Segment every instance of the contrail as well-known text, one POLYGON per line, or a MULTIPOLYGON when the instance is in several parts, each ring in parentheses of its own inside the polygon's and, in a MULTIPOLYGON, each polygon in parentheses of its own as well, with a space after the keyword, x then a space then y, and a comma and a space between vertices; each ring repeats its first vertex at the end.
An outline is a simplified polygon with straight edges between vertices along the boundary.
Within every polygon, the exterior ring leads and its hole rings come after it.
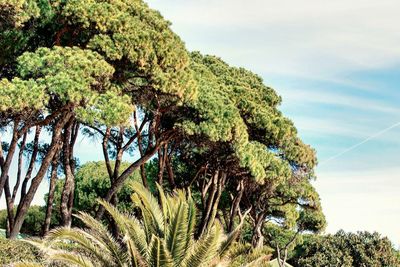
POLYGON ((370 136, 364 140, 356 144, 337 154, 320 163, 320 165, 326 164, 327 163, 343 155, 344 154, 349 152, 360 146, 369 141, 385 133, 398 126, 400 126, 400 122, 398 122, 385 129, 375 134, 370 136))

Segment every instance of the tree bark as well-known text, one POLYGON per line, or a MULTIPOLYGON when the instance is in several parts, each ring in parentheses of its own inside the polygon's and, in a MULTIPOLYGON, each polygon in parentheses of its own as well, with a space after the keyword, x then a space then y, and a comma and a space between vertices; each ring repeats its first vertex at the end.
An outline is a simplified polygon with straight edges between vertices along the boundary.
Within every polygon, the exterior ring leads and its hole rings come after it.
POLYGON ((237 191, 238 191, 236 195, 233 200, 230 212, 229 220, 228 231, 229 232, 233 231, 234 225, 234 219, 238 212, 239 207, 244 190, 244 182, 245 181, 241 180, 238 185, 237 191))
POLYGON ((255 219, 254 222, 253 234, 252 239, 252 244, 254 248, 262 247, 263 245, 264 237, 262 233, 262 228, 264 224, 265 220, 265 213, 263 212, 259 212, 261 213, 257 214, 255 219))
MULTIPOLYGON (((111 199, 116 192, 120 189, 127 178, 130 175, 143 164, 149 160, 158 150, 159 147, 164 144, 164 142, 160 142, 159 144, 155 146, 151 149, 146 152, 144 156, 137 160, 128 167, 125 171, 121 173, 118 178, 114 180, 104 199, 105 201, 110 202, 111 199)), ((96 213, 96 217, 97 219, 101 219, 103 217, 104 213, 104 207, 100 206, 99 207, 96 213)))
POLYGON ((169 185, 170 183, 171 190, 174 190, 176 187, 176 185, 174 177, 173 167, 171 161, 172 161, 171 156, 168 156, 167 154, 166 161, 166 165, 168 177, 169 185))
POLYGON ((212 178, 211 184, 207 184, 204 188, 202 194, 204 199, 207 191, 207 199, 202 202, 204 202, 203 207, 203 211, 201 220, 197 236, 198 237, 205 233, 208 227, 209 227, 213 224, 217 211, 219 203, 220 198, 225 184, 226 178, 226 174, 224 171, 216 170, 212 178))
POLYGON ((20 230, 24 220, 25 216, 30 205, 37 190, 53 159, 55 155, 58 150, 62 145, 62 140, 61 136, 62 130, 65 125, 71 117, 72 115, 71 113, 67 113, 62 116, 57 122, 53 129, 52 140, 48 151, 42 162, 40 167, 36 175, 32 180, 31 185, 28 191, 24 197, 20 201, 16 214, 13 227, 10 233, 10 238, 15 239, 20 230))
POLYGON ((7 177, 4 188, 5 196, 6 200, 7 214, 7 220, 6 237, 10 237, 10 235, 12 228, 14 224, 14 207, 10 190, 9 181, 9 177, 7 177))
POLYGON ((32 151, 31 158, 24 180, 22 184, 21 191, 21 195, 20 199, 21 199, 25 196, 27 188, 27 185, 31 177, 36 161, 38 153, 39 147, 39 139, 41 131, 41 126, 36 126, 35 133, 35 134, 32 151))
POLYGON ((72 222, 72 212, 74 196, 74 189, 75 185, 74 176, 74 168, 73 149, 76 139, 78 133, 76 127, 76 122, 72 120, 65 126, 64 132, 63 157, 64 163, 64 167, 65 181, 61 198, 61 203, 60 207, 61 215, 61 221, 62 225, 66 227, 70 227, 72 222))
POLYGON ((8 174, 14 154, 16 150, 17 144, 20 137, 20 133, 18 129, 19 121, 20 120, 15 120, 14 122, 12 138, 6 157, 1 167, 0 186, 0 199, 1 199, 4 188, 6 181, 8 178, 8 174))
POLYGON ((23 141, 22 139, 21 145, 19 149, 18 158, 17 177, 17 178, 13 191, 11 198, 13 205, 15 200, 17 192, 19 188, 21 179, 22 172, 23 158, 23 153, 25 148, 27 136, 27 134, 26 132, 23 136, 23 141))
POLYGON ((157 181, 160 186, 162 186, 163 182, 163 177, 165 164, 166 158, 166 150, 167 149, 160 147, 158 151, 158 169, 159 167, 158 177, 157 181))
POLYGON ((51 221, 53 207, 54 199, 54 194, 57 181, 57 177, 58 161, 59 157, 57 156, 56 156, 53 161, 52 163, 50 180, 49 191, 47 200, 46 213, 42 231, 42 236, 44 236, 49 232, 51 221))
MULTIPOLYGON (((142 130, 141 128, 143 127, 146 122, 146 119, 144 119, 140 128, 138 125, 137 118, 136 110, 134 113, 134 125, 137 135, 137 140, 140 156, 143 157, 144 153, 143 144, 143 140, 141 132, 142 130)), ((140 167, 140 171, 142 182, 145 188, 148 188, 148 184, 146 175, 145 164, 142 164, 140 167)))

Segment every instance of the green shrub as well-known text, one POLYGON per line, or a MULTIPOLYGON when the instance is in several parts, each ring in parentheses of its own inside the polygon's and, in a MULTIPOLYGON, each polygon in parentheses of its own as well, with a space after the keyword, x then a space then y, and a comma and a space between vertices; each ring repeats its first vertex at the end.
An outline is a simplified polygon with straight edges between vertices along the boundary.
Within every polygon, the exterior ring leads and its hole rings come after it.
POLYGON ((38 249, 31 245, 25 242, 18 240, 9 240, 4 238, 0 238, 0 266, 4 266, 4 265, 23 260, 24 261, 38 262, 42 262, 43 260, 42 256, 38 249))
MULTIPOLYGON (((21 233, 24 234, 32 236, 36 236, 40 235, 42 227, 45 217, 45 207, 35 206, 31 206, 28 211, 21 229, 21 233)), ((7 223, 7 210, 1 210, 0 213, 0 228, 6 229, 7 223)))

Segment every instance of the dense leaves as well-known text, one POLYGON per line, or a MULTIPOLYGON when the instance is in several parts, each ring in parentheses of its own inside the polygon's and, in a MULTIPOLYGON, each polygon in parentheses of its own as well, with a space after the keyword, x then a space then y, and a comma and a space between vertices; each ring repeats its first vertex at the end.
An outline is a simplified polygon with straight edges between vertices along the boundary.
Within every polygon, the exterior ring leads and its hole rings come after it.
MULTIPOLYGON (((161 205, 158 204, 156 198, 138 182, 131 182, 132 188, 135 193, 132 197, 134 203, 140 210, 141 222, 136 215, 122 213, 108 203, 101 201, 101 203, 115 220, 121 231, 121 240, 117 241, 101 223, 86 213, 81 212, 77 217, 84 222, 87 232, 81 229, 59 228, 52 231, 43 241, 31 242, 43 250, 48 252, 48 258, 79 266, 183 266, 193 267, 210 265, 215 266, 220 262, 229 260, 223 258, 231 246, 233 241, 229 236, 225 236, 221 227, 218 223, 210 227, 206 234, 195 241, 193 237, 196 221, 196 209, 191 197, 187 198, 184 191, 177 191, 175 195, 165 195, 162 189, 158 186, 161 205), (57 249, 66 239, 78 246, 70 252, 57 249)), ((231 235, 237 235, 234 231, 231 235)))
POLYGON ((333 235, 321 236, 306 236, 304 243, 296 248, 296 253, 292 261, 298 266, 312 267, 313 266, 353 266, 357 267, 368 266, 399 266, 400 260, 398 253, 394 250, 393 245, 386 237, 383 237, 376 232, 372 233, 367 232, 347 233, 342 230, 333 235))

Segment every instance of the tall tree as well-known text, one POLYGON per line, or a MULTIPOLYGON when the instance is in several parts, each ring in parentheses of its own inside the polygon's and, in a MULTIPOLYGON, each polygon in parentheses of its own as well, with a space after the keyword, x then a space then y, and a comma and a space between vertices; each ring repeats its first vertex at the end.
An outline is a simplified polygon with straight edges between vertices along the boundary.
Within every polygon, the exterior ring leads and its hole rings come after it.
MULTIPOLYGON (((31 185, 19 204, 10 235, 14 238, 22 224, 23 218, 42 179, 47 171, 58 149, 62 148, 63 169, 66 177, 61 206, 64 224, 70 224, 71 206, 73 195, 73 148, 80 123, 105 127, 126 125, 135 107, 151 108, 157 112, 159 95, 165 95, 160 101, 175 103, 195 95, 195 86, 188 68, 189 58, 182 42, 169 28, 169 24, 155 11, 150 9, 141 1, 86 1, 0 1, 2 14, 0 46, 4 52, 0 62, 0 107, 2 127, 11 126, 12 132, 7 154, 2 153, 0 188, 1 195, 9 175, 10 166, 19 141, 32 127, 50 127, 51 141, 38 171, 31 180, 31 185)), ((125 179, 155 153, 169 135, 158 136, 153 130, 152 144, 142 157, 117 176, 104 199, 110 200, 122 185, 125 179)), ((151 112, 152 116, 152 127, 156 130, 160 119, 157 113, 151 112)))

